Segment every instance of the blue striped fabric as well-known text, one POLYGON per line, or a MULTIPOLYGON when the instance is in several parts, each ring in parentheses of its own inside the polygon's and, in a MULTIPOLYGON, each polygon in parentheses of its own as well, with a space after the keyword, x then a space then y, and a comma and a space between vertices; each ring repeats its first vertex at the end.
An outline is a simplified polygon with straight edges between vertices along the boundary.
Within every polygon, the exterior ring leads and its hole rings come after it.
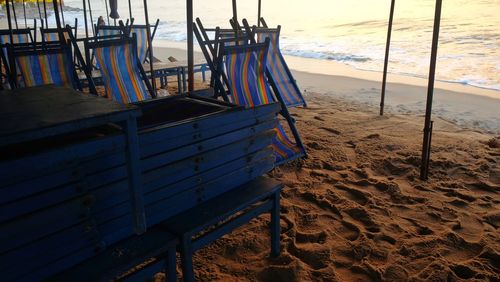
POLYGON ((67 52, 60 52, 62 53, 48 54, 26 55, 15 56, 15 60, 20 76, 20 84, 26 87, 30 87, 53 84, 70 88, 76 88, 76 84, 73 73, 71 55, 67 52))
POLYGON ((122 34, 122 33, 121 29, 118 28, 113 26, 108 28, 105 26, 100 26, 98 29, 98 36, 109 36, 118 35, 122 34))
MULTIPOLYGON (((44 41, 48 42, 52 42, 59 41, 59 36, 58 32, 42 32, 42 34, 44 41)), ((69 40, 69 36, 67 32, 65 32, 67 31, 63 32, 64 38, 66 41, 69 40)))
POLYGON ((136 34, 137 42, 138 57, 141 63, 144 63, 146 60, 147 52, 149 47, 147 33, 147 27, 136 27, 132 26, 131 33, 132 34, 136 34))
MULTIPOLYGON (((27 43, 31 42, 30 36, 28 34, 24 33, 20 34, 13 34, 13 42, 10 42, 10 35, 6 34, 4 34, 0 35, 0 43, 3 44, 9 44, 27 43)), ((2 48, 2 52, 4 53, 5 59, 6 57, 8 62, 8 55, 7 48, 3 47, 5 48, 2 48)))
POLYGON ((287 72, 288 68, 279 48, 279 32, 269 32, 259 31, 257 34, 257 42, 263 42, 268 38, 270 39, 269 56, 267 64, 268 69, 271 74, 280 93, 279 94, 283 99, 287 107, 302 106, 306 104, 301 92, 296 85, 294 77, 287 72))
MULTIPOLYGON (((228 79, 230 98, 231 102, 248 107, 253 107, 273 103, 275 100, 270 90, 269 85, 265 77, 265 72, 264 67, 266 64, 266 56, 265 50, 237 53, 224 53, 225 72, 228 79)), ((279 165, 295 159, 305 154, 304 150, 291 140, 280 123, 275 130, 276 131, 276 135, 273 140, 273 147, 277 165, 279 165)))
POLYGON ((101 47, 95 48, 95 54, 98 64, 102 66, 101 71, 107 97, 123 104, 132 103, 147 100, 151 98, 143 81, 139 68, 139 62, 135 53, 134 55, 132 44, 128 43, 127 44, 115 45, 107 47, 101 47))

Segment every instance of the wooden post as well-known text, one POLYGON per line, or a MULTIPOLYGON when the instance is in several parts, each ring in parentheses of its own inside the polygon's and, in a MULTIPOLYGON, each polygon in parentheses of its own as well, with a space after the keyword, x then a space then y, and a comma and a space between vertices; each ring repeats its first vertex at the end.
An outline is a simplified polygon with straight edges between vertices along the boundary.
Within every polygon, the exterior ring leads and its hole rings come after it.
MULTIPOLYGON (((153 90, 154 97, 152 98, 156 98, 156 81, 154 69, 153 60, 154 56, 153 55, 152 36, 151 32, 149 19, 148 10, 147 0, 143 0, 144 4, 145 19, 147 31, 147 37, 149 48, 149 58, 151 78, 153 90)), ((141 64, 143 63, 142 61, 141 64)))
POLYGON ((237 5, 236 0, 232 0, 233 17, 234 22, 236 23, 238 22, 237 11, 237 5))
POLYGON ((395 4, 395 0, 391 0, 390 16, 389 18, 388 29, 386 47, 384 64, 383 77, 381 96, 380 109, 380 115, 383 116, 384 112, 385 100, 387 77, 388 66, 390 47, 392 31, 393 19, 395 4))
POLYGON ((436 4, 434 22, 432 45, 430 64, 428 88, 426 110, 424 129, 423 145, 422 150, 422 155, 421 174, 420 176, 421 180, 427 180, 428 178, 431 151, 432 131, 433 127, 432 116, 432 111, 434 88, 435 76, 439 38, 441 16, 442 4, 442 0, 436 0, 436 4))
POLYGON ((193 18, 193 0, 186 0, 187 22, 187 41, 188 71, 188 91, 194 91, 194 44, 193 27, 194 23, 193 18))

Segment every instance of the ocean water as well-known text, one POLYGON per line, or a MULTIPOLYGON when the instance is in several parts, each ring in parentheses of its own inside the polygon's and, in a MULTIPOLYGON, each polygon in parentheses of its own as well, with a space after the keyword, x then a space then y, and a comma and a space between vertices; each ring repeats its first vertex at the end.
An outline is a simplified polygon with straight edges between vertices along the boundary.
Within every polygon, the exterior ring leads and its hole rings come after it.
MULTIPOLYGON (((361 70, 382 71, 383 65, 390 0, 263 0, 262 15, 270 26, 282 25, 281 46, 283 53, 288 55, 340 62, 361 70)), ((500 0, 444 0, 443 6, 437 74, 437 79, 500 91, 500 0)), ((435 0, 400 0, 396 2, 389 71, 393 73, 426 78, 428 74, 435 0)), ((160 23, 156 38, 172 41, 186 41, 185 0, 149 0, 150 19, 160 18, 160 23)), ((207 27, 219 26, 229 27, 228 19, 232 16, 231 0, 194 0, 195 17, 200 17, 207 27)), ((238 4, 238 17, 248 19, 251 24, 255 24, 257 20, 257 0, 240 0, 238 4)), ((81 11, 70 11, 69 7, 82 8, 82 0, 66 0, 67 11, 66 18, 79 17, 82 23, 81 11)), ((137 23, 144 23, 143 1, 133 0, 133 15, 137 23)), ((105 16, 104 0, 90 0, 93 10, 94 21, 100 15, 105 16)), ((119 13, 124 19, 128 17, 128 1, 119 1, 119 13)))

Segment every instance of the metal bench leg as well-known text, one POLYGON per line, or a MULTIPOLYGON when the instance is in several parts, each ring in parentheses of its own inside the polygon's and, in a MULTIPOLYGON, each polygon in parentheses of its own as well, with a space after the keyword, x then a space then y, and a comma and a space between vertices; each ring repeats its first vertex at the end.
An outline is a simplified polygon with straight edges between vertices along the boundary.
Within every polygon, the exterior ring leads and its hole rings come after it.
POLYGON ((278 192, 272 196, 273 203, 273 207, 271 211, 271 255, 272 257, 276 257, 280 255, 280 235, 281 231, 280 222, 280 193, 278 192))
POLYGON ((172 249, 168 251, 166 261, 166 280, 169 282, 175 282, 177 281, 176 264, 176 250, 174 245, 172 249))
POLYGON ((183 277, 183 281, 188 282, 195 282, 194 278, 193 263, 192 258, 193 252, 191 246, 191 236, 188 236, 184 235, 182 239, 181 246, 181 258, 183 277))
POLYGON ((178 94, 182 94, 183 93, 182 86, 182 80, 181 82, 182 78, 182 68, 178 68, 177 71, 178 88, 178 94))

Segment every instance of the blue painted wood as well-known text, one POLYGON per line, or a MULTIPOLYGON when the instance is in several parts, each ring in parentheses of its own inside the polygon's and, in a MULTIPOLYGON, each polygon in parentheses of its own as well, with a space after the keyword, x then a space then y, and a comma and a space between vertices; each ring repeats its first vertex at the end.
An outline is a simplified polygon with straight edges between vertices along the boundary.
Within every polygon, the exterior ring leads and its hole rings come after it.
MULTIPOLYGON (((193 252, 221 237, 236 228, 265 212, 270 211, 273 217, 279 217, 279 207, 274 206, 279 203, 274 200, 275 196, 279 194, 283 186, 278 182, 265 177, 260 177, 255 180, 247 183, 185 212, 179 214, 166 221, 161 224, 178 236, 181 243, 180 248, 184 281, 194 281, 192 257, 193 252), (217 225, 196 238, 192 237, 212 225, 217 225), (218 224, 233 215, 240 213, 238 216, 230 219, 221 224, 218 224)), ((271 232, 277 231, 277 228, 272 228, 271 232)), ((274 238, 280 234, 273 234, 274 238)))
POLYGON ((146 230, 146 219, 145 215, 141 176, 140 165, 138 136, 136 119, 131 117, 126 122, 124 126, 127 137, 127 163, 129 186, 130 203, 132 210, 132 214, 135 234, 143 234, 146 230))
MULTIPOLYGON (((148 274, 152 274, 165 270, 165 260, 170 256, 175 255, 176 238, 163 228, 152 228, 145 234, 138 236, 133 236, 117 244, 110 246, 104 251, 90 259, 49 279, 52 281, 110 281, 120 277, 122 281, 142 277, 148 277, 148 274), (140 266, 132 271, 132 267, 140 266), (133 272, 124 276, 129 271, 133 272)), ((173 266, 175 272, 175 259, 173 266)))
POLYGON ((8 251, 42 237, 49 235, 86 220, 90 214, 90 206, 94 198, 87 196, 86 196, 64 203, 55 207, 46 209, 15 220, 0 224, 0 253, 8 251))
POLYGON ((6 161, 0 160, 0 187, 6 186, 25 181, 33 178, 45 176, 50 173, 76 166, 87 160, 112 153, 123 152, 125 147, 125 141, 124 136, 117 136, 115 137, 109 137, 79 145, 59 148, 59 149, 24 157, 6 161))
POLYGON ((71 89, 53 86, 43 86, 39 87, 26 88, 0 92, 0 118, 2 122, 0 126, 0 146, 29 141, 80 130, 97 126, 104 124, 126 120, 130 117, 136 117, 140 115, 140 111, 135 106, 125 106, 104 98, 100 98, 92 95, 86 95, 71 89))

